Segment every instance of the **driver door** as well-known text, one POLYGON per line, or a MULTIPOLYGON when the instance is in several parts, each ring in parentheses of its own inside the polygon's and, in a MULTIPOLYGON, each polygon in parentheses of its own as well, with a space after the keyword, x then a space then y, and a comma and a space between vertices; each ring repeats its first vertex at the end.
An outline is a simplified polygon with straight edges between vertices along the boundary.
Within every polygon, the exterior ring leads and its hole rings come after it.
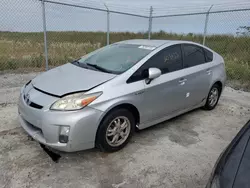
POLYGON ((182 47, 178 44, 166 48, 157 53, 146 62, 136 71, 135 76, 142 75, 142 73, 150 68, 157 68, 161 70, 162 74, 161 76, 153 80, 148 84, 144 81, 145 88, 143 96, 143 104, 140 104, 143 106, 141 114, 141 124, 147 124, 147 123, 161 118, 178 110, 181 110, 182 105, 181 104, 186 97, 185 94, 185 89, 186 85, 183 79, 181 74, 179 74, 183 67, 181 48, 182 47))

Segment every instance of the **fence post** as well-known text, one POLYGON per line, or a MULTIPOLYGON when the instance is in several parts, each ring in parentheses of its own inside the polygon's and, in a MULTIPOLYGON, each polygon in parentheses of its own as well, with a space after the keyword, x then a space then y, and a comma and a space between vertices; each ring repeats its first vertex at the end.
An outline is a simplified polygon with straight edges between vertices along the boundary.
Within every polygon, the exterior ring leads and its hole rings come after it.
POLYGON ((107 11, 107 45, 109 45, 109 41, 110 27, 110 13, 109 9, 106 4, 105 2, 104 5, 106 7, 107 11))
POLYGON ((151 37, 152 23, 152 15, 153 9, 151 5, 150 9, 149 20, 148 34, 148 38, 150 41, 151 37))
POLYGON ((207 32, 207 27, 209 18, 209 14, 213 6, 212 4, 206 14, 205 25, 204 30, 203 41, 203 45, 205 45, 206 38, 207 32))
POLYGON ((42 5, 42 10, 43 24, 44 40, 44 47, 45 61, 46 64, 45 65, 46 72, 48 69, 48 54, 47 39, 47 34, 46 25, 46 21, 45 6, 45 1, 43 0, 41 1, 42 5))
POLYGON ((110 38, 109 40, 110 28, 110 13, 108 9, 107 14, 107 45, 109 45, 109 42, 110 38))

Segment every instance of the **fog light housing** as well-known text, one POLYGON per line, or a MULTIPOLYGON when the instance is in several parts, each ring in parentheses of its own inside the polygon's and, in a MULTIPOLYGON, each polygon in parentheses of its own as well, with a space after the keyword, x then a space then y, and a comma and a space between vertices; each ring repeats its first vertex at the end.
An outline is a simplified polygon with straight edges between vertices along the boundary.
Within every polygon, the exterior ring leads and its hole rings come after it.
POLYGON ((59 138, 59 142, 62 143, 67 143, 68 141, 69 134, 70 130, 70 127, 66 126, 61 126, 60 129, 59 138))

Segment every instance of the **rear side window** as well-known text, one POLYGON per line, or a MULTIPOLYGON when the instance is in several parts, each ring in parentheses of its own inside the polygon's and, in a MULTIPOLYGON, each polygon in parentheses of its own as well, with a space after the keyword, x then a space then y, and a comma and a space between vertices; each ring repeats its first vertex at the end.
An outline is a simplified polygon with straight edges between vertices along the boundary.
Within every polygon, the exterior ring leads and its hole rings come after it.
POLYGON ((189 44, 183 44, 184 58, 184 68, 186 68, 196 66, 202 64, 206 62, 205 55, 203 50, 204 49, 200 47, 195 45, 189 44))
POLYGON ((213 53, 210 51, 204 48, 205 55, 206 61, 206 62, 210 62, 213 61, 213 53))
POLYGON ((143 75, 143 71, 147 70, 150 68, 157 68, 161 70, 163 74, 173 72, 182 69, 182 58, 181 45, 177 44, 179 45, 174 45, 166 48, 162 50, 156 54, 152 57, 139 68, 128 80, 127 83, 129 83, 137 81, 144 79, 143 75))

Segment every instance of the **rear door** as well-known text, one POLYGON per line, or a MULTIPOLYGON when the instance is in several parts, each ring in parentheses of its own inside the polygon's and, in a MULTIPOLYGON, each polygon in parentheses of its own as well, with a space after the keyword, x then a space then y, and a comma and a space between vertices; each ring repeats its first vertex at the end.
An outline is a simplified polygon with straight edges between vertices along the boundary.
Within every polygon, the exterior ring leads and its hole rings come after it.
POLYGON ((212 79, 212 73, 211 64, 208 62, 212 61, 211 57, 210 55, 210 59, 207 57, 204 48, 201 47, 197 45, 191 44, 182 44, 183 57, 184 67, 183 72, 183 77, 186 81, 186 99, 183 103, 183 108, 189 108, 193 106, 199 105, 202 101, 206 100, 209 91, 210 83, 212 79))

